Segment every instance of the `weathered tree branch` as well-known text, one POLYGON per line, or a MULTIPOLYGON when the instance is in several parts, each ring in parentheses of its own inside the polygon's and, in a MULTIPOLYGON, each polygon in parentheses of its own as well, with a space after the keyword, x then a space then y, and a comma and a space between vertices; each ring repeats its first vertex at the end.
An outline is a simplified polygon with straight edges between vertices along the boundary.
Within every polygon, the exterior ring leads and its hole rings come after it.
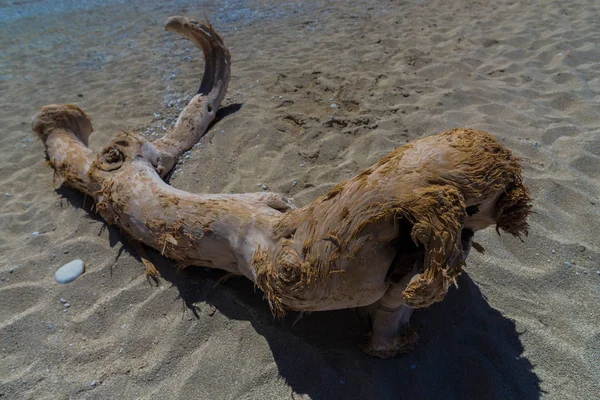
POLYGON ((225 94, 230 75, 230 56, 220 37, 208 23, 199 23, 183 17, 171 17, 165 28, 191 39, 204 53, 205 69, 199 92, 182 112, 173 130, 161 139, 151 142, 136 133, 120 133, 95 156, 87 147, 87 140, 92 131, 90 118, 75 105, 51 105, 43 107, 33 120, 33 129, 44 142, 50 164, 65 183, 93 197, 98 212, 110 224, 114 224, 130 237, 158 250, 183 266, 195 265, 216 268, 247 277, 261 289, 276 315, 283 315, 286 310, 315 311, 365 306, 373 324, 372 338, 365 351, 383 358, 410 350, 417 337, 407 324, 413 309, 427 306, 442 299, 461 270, 475 231, 494 225, 516 236, 527 232, 526 218, 530 210, 530 196, 522 181, 518 159, 485 132, 458 129, 422 139, 397 149, 353 178, 341 183, 304 208, 296 209, 287 198, 274 193, 222 194, 193 194, 174 189, 162 180, 182 153, 199 140, 213 120, 225 94))

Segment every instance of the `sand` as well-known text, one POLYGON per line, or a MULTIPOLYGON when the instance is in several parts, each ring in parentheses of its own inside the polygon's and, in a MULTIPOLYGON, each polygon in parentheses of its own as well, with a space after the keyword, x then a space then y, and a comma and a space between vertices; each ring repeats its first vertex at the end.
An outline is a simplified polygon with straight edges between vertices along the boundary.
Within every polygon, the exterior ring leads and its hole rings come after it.
POLYGON ((592 1, 343 1, 273 2, 253 1, 172 1, 159 5, 138 1, 41 1, 1 3, 0 12, 0 397, 7 399, 283 399, 598 399, 600 391, 600 168, 600 3, 592 1), (366 356, 357 347, 365 328, 354 310, 316 313, 274 321, 267 304, 249 281, 234 278, 220 284, 221 272, 192 267, 177 276, 170 261, 151 253, 164 277, 159 287, 148 284, 139 258, 115 228, 107 227, 91 210, 90 201, 71 189, 56 187, 43 156, 43 147, 30 130, 30 119, 42 104, 75 103, 87 111, 96 126, 89 145, 97 150, 120 130, 142 131, 150 138, 160 137, 198 87, 202 68, 198 50, 162 29, 167 16, 209 17, 232 50, 232 79, 219 119, 170 180, 175 187, 193 192, 239 192, 273 190, 293 197, 300 206, 410 140, 462 126, 486 130, 526 160, 525 175, 536 201, 526 242, 490 230, 476 235, 487 253, 470 255, 465 273, 443 302, 415 313, 412 323, 421 337, 419 347, 409 355, 383 361, 366 356), (62 285, 53 280, 56 269, 78 257, 86 263, 86 272, 74 282, 62 285))

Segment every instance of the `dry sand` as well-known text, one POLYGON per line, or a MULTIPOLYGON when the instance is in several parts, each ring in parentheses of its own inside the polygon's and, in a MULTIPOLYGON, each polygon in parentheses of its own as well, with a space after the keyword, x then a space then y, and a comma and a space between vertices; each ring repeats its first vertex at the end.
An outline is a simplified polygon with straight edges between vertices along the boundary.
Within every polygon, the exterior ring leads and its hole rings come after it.
POLYGON ((271 2, 234 1, 106 2, 55 1, 3 2, 0 6, 0 346, 0 399, 138 399, 278 399, 282 398, 349 399, 599 399, 600 395, 600 3, 596 1, 362 1, 271 2), (30 130, 30 119, 40 106, 51 103, 76 103, 90 114, 96 127, 90 143, 96 150, 119 130, 144 131, 150 138, 161 136, 199 85, 202 67, 198 49, 162 29, 167 16, 183 14, 195 18, 209 17, 232 50, 232 82, 219 120, 170 180, 175 187, 194 192, 241 192, 262 190, 257 183, 290 196, 301 206, 403 143, 461 125, 486 130, 528 161, 524 173, 535 198, 530 234, 524 243, 491 230, 477 235, 488 252, 470 256, 466 272, 444 301, 414 315, 413 324, 422 338, 417 351, 388 361, 367 357, 357 347, 364 328, 353 310, 313 313, 293 324, 296 314, 277 322, 250 282, 238 278, 216 285, 222 273, 196 268, 175 276, 168 260, 152 254, 165 278, 157 289, 146 281, 140 261, 115 228, 105 226, 78 192, 53 186, 51 170, 44 164, 43 147, 30 130), (60 285, 52 278, 57 267, 77 257, 86 261, 86 273, 71 284, 60 285), (61 297, 71 304, 66 312, 61 297))

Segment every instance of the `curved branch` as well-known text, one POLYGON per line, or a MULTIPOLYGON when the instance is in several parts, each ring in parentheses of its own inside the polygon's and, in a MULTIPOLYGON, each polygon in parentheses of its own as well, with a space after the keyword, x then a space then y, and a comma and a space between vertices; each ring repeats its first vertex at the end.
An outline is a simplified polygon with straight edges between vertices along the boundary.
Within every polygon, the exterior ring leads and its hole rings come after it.
POLYGON ((159 155, 158 173, 164 177, 172 168, 179 157, 199 141, 215 118, 218 109, 225 95, 230 77, 230 54, 222 39, 208 22, 199 22, 183 17, 177 16, 169 18, 166 24, 165 29, 176 33, 191 40, 203 53, 205 62, 205 68, 200 87, 197 93, 181 113, 173 129, 163 137, 155 141, 154 145, 159 155))

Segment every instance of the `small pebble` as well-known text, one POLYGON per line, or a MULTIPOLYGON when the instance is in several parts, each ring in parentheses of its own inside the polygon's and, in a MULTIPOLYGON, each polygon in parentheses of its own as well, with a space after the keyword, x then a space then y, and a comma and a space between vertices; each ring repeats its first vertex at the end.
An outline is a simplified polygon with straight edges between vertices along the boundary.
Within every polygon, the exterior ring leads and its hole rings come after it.
POLYGON ((300 167, 304 167, 305 165, 306 164, 302 163, 301 162, 300 167))
POLYGON ((415 364, 411 364, 413 365, 410 365, 410 367, 412 370, 416 369, 416 365, 415 364))
POLYGON ((122 346, 119 351, 119 354, 122 354, 124 350, 124 349, 122 346))
POLYGON ((297 181, 295 180, 292 181, 292 185, 294 188, 297 184, 297 181))
POLYGON ((15 270, 15 268, 10 268, 9 271, 11 273, 13 273, 15 270))
POLYGON ((28 208, 32 205, 30 203, 26 203, 25 206, 27 208, 28 208))
POLYGON ((279 96, 279 99, 283 99, 283 96, 279 96))
POLYGON ((64 307, 67 308, 69 308, 70 307, 70 303, 64 303, 64 307))
POLYGON ((96 386, 97 383, 96 380, 92 380, 90 383, 90 386, 96 386))
POLYGON ((336 109, 334 108, 338 108, 338 105, 334 103, 330 105, 330 107, 336 109))
POLYGON ((11 197, 12 196, 8 193, 6 193, 3 195, 7 198, 11 197))
POLYGON ((600 275, 600 270, 597 270, 597 274, 600 275))
POLYGON ((553 253, 551 254, 553 254, 557 253, 556 252, 553 248, 551 252, 553 253))
POLYGON ((568 261, 566 263, 565 261, 565 266, 566 264, 567 268, 571 268, 572 267, 572 263, 568 261))
POLYGON ((82 260, 73 260, 58 269, 55 274, 55 280, 60 283, 67 283, 71 282, 81 275, 84 271, 84 264, 82 260))
POLYGON ((40 233, 38 231, 34 231, 32 234, 33 237, 35 237, 39 236, 40 233))
POLYGON ((67 302, 64 298, 60 298, 60 300, 58 300, 62 303, 66 303, 67 302))
POLYGON ((262 185, 263 190, 268 190, 268 186, 265 184, 262 185))
POLYGON ((188 159, 192 158, 191 157, 190 155, 187 155, 183 158, 188 159))

